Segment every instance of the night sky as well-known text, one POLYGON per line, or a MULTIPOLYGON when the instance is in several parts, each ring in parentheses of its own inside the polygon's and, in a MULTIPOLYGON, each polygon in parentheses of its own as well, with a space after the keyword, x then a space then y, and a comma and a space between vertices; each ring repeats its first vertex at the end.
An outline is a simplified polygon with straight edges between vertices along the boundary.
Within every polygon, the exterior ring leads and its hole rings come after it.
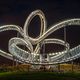
MULTIPOLYGON (((26 19, 31 12, 35 10, 39 9, 43 11, 46 17, 47 21, 47 28, 51 27, 50 26, 67 19, 74 18, 80 18, 80 1, 78 0, 0 0, 0 25, 3 26, 1 25, 12 24, 18 25, 22 27, 23 27, 26 19)), ((67 42, 70 43, 70 47, 72 48, 80 44, 80 36, 79 38, 80 30, 80 26, 68 26, 66 27, 67 37, 67 42)), ((14 31, 8 31, 0 33, 0 48, 3 50, 8 52, 8 42, 10 38, 15 37, 17 33, 14 31)), ((29 27, 29 35, 33 37, 36 37, 39 33, 40 25, 40 21, 38 17, 35 17, 31 23, 29 27)), ((61 39, 65 39, 64 38, 63 32, 64 34, 63 28, 59 30, 47 37, 53 37, 61 39)), ((49 47, 49 49, 53 51, 53 45, 48 45, 49 47)), ((54 44, 54 49, 57 50, 57 48, 54 44)))

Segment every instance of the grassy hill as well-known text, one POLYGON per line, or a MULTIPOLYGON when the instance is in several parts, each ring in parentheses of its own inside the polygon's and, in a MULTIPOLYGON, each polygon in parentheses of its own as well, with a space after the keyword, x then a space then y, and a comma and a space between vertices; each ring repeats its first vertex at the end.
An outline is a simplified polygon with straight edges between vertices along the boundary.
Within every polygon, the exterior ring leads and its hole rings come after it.
POLYGON ((73 73, 75 72, 71 73, 61 73, 47 72, 2 72, 4 73, 0 73, 0 80, 80 80, 80 73, 73 73))

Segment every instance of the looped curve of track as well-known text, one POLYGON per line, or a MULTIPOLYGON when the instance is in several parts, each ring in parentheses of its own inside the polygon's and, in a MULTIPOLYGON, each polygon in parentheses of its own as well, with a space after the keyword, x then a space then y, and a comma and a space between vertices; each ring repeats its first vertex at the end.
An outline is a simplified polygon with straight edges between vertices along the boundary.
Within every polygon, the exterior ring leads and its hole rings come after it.
POLYGON ((0 55, 12 60, 14 55, 19 61, 19 62, 24 63, 22 62, 33 64, 56 64, 70 61, 80 57, 80 45, 78 45, 78 46, 71 49, 70 48, 69 43, 59 39, 51 38, 46 39, 47 35, 48 36, 57 30, 66 26, 71 25, 80 25, 80 18, 77 18, 66 20, 50 27, 48 30, 46 30, 47 26, 46 18, 45 17, 44 13, 40 10, 36 10, 32 12, 28 17, 24 25, 24 26, 23 30, 20 26, 14 25, 8 25, 0 26, 0 32, 2 32, 8 30, 14 30, 18 32, 22 37, 21 38, 19 37, 14 37, 9 40, 9 44, 8 48, 10 53, 7 53, 1 50, 0 51, 0 55), (31 21, 35 16, 39 16, 39 17, 41 21, 41 27, 39 36, 35 38, 30 37, 28 34, 28 27, 31 21), (44 57, 43 54, 40 53, 41 45, 48 44, 49 44, 52 43, 63 45, 65 48, 62 52, 50 53, 46 54, 47 57, 44 57), (21 45, 26 46, 26 50, 21 49, 18 45, 21 45), (33 45, 37 45, 36 46, 34 50, 33 45))

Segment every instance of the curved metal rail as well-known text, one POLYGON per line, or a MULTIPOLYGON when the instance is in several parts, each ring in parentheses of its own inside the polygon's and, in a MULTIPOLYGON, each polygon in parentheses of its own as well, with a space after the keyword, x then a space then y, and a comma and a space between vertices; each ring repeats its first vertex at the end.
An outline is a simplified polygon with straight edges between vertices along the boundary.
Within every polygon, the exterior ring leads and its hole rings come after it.
POLYGON ((40 10, 35 10, 37 11, 33 11, 28 17, 24 25, 24 26, 23 30, 21 27, 14 25, 8 25, 0 26, 0 32, 8 30, 14 30, 18 32, 22 37, 23 38, 18 37, 14 37, 9 40, 9 51, 11 54, 5 52, 1 50, 0 51, 0 55, 12 60, 14 55, 17 59, 19 59, 20 62, 23 62, 33 64, 40 64, 38 65, 45 64, 54 64, 70 61, 80 57, 80 45, 74 48, 70 49, 69 43, 59 39, 51 38, 46 39, 47 35, 48 36, 59 29, 69 25, 80 25, 80 19, 78 18, 66 20, 50 27, 48 30, 46 30, 47 26, 46 18, 45 17, 44 13, 40 10), (41 28, 39 36, 38 36, 35 38, 30 37, 28 34, 28 27, 31 21, 35 16, 39 16, 41 21, 41 28), (52 43, 51 44, 53 43, 62 45, 66 48, 61 52, 51 53, 46 54, 47 57, 46 58, 42 56, 44 55, 40 53, 41 45, 48 44, 52 43), (26 46, 27 49, 25 50, 21 49, 18 45, 21 45, 26 46), (34 50, 33 45, 35 45, 36 46, 34 50))

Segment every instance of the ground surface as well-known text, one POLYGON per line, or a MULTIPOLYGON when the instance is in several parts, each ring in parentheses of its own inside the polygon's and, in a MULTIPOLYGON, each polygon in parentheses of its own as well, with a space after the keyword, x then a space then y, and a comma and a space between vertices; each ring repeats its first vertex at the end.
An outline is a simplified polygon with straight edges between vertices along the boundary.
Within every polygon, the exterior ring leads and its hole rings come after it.
POLYGON ((61 73, 47 72, 3 72, 5 73, 0 73, 0 80, 80 80, 80 73, 61 73))

